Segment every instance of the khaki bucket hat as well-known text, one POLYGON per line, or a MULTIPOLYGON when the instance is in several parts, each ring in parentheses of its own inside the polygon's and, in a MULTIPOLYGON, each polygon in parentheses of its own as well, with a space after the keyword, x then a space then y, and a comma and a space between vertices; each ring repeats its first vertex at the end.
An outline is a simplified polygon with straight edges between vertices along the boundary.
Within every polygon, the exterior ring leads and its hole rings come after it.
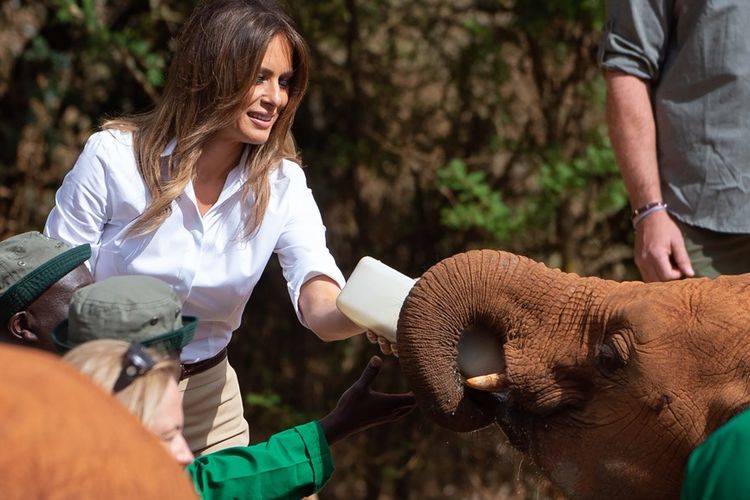
POLYGON ((72 295, 68 318, 55 328, 52 338, 59 351, 63 353, 87 341, 101 339, 115 339, 131 342, 138 342, 146 346, 154 347, 172 354, 177 353, 192 340, 198 323, 198 318, 182 315, 182 303, 170 286, 161 280, 147 276, 115 276, 81 288, 72 295))
POLYGON ((0 324, 5 325, 11 316, 17 312, 25 309, 54 284, 89 259, 91 252, 89 244, 72 247, 66 243, 50 238, 36 231, 31 231, 14 236, 0 242, 0 324))

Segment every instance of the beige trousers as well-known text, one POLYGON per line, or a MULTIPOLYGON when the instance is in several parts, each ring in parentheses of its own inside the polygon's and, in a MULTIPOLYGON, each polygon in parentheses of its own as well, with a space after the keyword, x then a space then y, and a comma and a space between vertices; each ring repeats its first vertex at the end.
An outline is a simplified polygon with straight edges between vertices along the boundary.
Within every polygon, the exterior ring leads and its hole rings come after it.
POLYGON ((226 358, 217 365, 201 373, 180 381, 179 387, 183 395, 183 405, 185 420, 183 433, 192 452, 196 455, 205 454, 234 446, 247 446, 249 442, 249 426, 244 418, 243 401, 236 374, 226 358))

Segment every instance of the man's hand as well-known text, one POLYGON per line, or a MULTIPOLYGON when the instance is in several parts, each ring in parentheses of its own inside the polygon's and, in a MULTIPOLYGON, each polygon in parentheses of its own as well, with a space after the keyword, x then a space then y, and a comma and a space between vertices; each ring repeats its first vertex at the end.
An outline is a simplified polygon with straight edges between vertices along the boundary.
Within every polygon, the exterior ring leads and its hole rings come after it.
POLYGON ((382 367, 382 359, 377 356, 373 356, 360 377, 340 398, 335 409, 319 421, 330 445, 350 435, 374 426, 398 420, 415 408, 415 399, 412 393, 390 394, 373 391, 371 385, 382 367))
POLYGON ((650 215, 639 223, 636 230, 634 256, 636 264, 645 282, 668 281, 694 276, 694 272, 686 249, 683 237, 678 227, 666 211, 660 211, 650 215))

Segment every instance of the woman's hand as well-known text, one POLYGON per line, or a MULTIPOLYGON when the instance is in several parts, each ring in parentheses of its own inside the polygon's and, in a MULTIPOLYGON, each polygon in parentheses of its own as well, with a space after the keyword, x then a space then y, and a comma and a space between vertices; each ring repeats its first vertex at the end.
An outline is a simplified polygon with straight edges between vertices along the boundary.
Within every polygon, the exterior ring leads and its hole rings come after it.
POLYGON ((390 394, 373 391, 371 385, 381 368, 383 359, 373 356, 360 377, 353 385, 342 394, 334 410, 319 421, 330 445, 350 435, 378 425, 398 420, 415 408, 415 399, 412 393, 390 394))
POLYGON ((387 339, 385 337, 379 336, 375 333, 368 330, 365 333, 366 337, 370 343, 379 345, 381 350, 383 354, 388 355, 393 355, 398 358, 398 349, 396 343, 392 343, 387 339))

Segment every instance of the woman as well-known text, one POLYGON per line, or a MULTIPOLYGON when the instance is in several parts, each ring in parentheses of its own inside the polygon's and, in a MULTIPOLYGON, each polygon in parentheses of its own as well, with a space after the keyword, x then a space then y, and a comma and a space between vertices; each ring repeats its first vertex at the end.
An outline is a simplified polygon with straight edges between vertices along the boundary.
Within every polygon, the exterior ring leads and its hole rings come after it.
MULTIPOLYGON (((243 309, 272 252, 278 255, 295 311, 301 323, 326 341, 346 339, 362 331, 338 311, 334 303, 345 281, 326 246, 325 228, 301 168, 290 130, 295 113, 307 85, 309 49, 286 15, 272 2, 252 0, 214 0, 200 3, 182 30, 161 100, 150 113, 105 122, 103 131, 93 134, 56 195, 56 205, 48 217, 45 233, 72 244, 90 243, 93 251, 89 264, 96 281, 115 275, 147 274, 169 282, 183 300, 185 314, 202 318, 194 339, 182 352, 186 438, 193 452, 202 453, 249 442, 237 378, 225 355, 232 332, 239 327, 243 309)), ((390 344, 380 343, 385 353, 390 353, 390 344)))
POLYGON ((202 498, 300 498, 320 490, 334 471, 329 445, 352 434, 373 426, 397 420, 414 408, 414 397, 410 394, 384 394, 372 391, 370 385, 379 371, 382 361, 374 356, 358 381, 343 394, 334 410, 322 419, 273 435, 268 442, 249 447, 236 447, 204 455, 194 460, 182 435, 183 415, 176 378, 178 364, 162 356, 159 352, 136 343, 106 339, 87 342, 71 350, 63 359, 81 370, 105 390, 111 392, 154 433, 177 461, 185 466, 202 498))
POLYGON ((179 364, 166 353, 152 348, 146 348, 137 343, 129 344, 121 340, 104 339, 87 342, 69 351, 62 359, 73 365, 99 385, 111 392, 150 430, 156 435, 174 458, 182 465, 188 465, 194 459, 182 434, 182 414, 179 391, 176 382, 179 375, 179 364), (175 402, 179 410, 174 409, 175 402))

